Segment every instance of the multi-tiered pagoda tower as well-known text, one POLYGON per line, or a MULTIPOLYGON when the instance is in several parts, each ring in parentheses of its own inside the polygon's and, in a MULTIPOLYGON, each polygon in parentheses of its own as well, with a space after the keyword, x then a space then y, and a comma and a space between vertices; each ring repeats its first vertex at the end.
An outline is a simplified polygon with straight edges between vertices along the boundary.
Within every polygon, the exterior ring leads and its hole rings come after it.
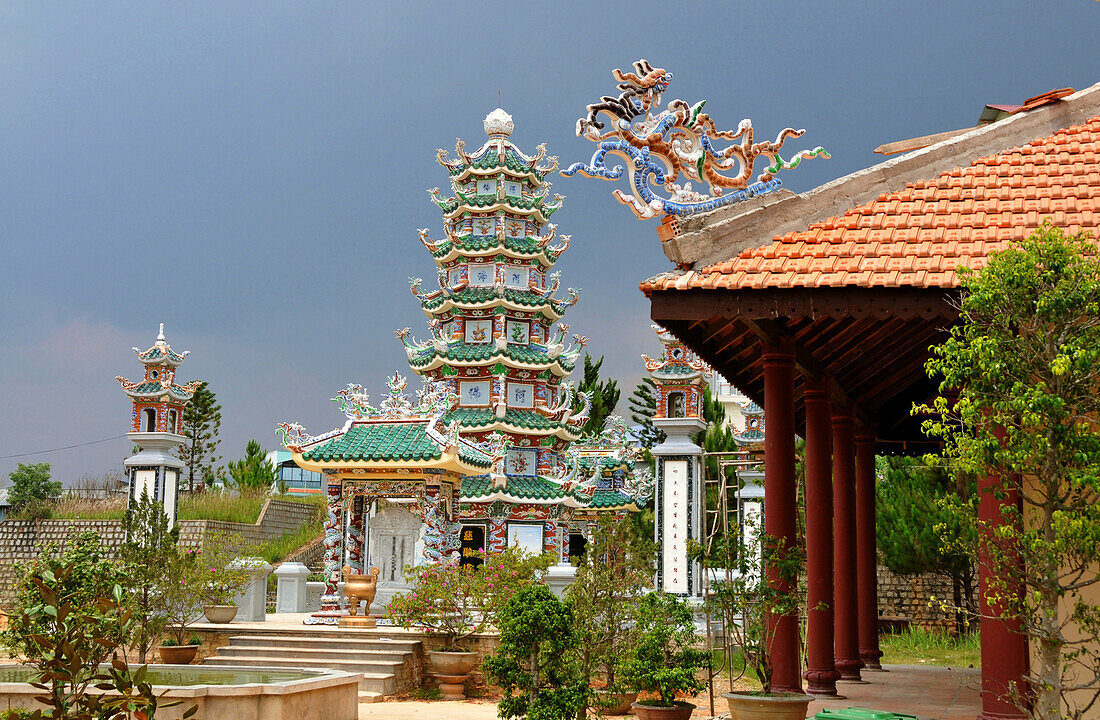
POLYGON ((424 293, 417 278, 411 287, 428 317, 433 340, 418 345, 405 329, 397 333, 405 344, 412 370, 427 380, 447 381, 458 395, 458 405, 445 419, 458 424, 461 434, 479 443, 502 442, 506 447, 501 475, 469 478, 462 484, 461 522, 486 527, 485 548, 494 551, 516 542, 527 548, 568 555, 571 509, 637 510, 634 500, 622 491, 631 479, 620 458, 605 457, 606 473, 597 471, 584 448, 571 448, 587 419, 589 398, 580 395, 581 409, 575 413, 573 383, 562 382, 573 370, 586 338, 573 334, 573 345, 565 347, 569 326, 559 321, 579 297, 572 288, 565 299, 556 298, 560 277, 552 268, 571 243, 568 234, 557 238, 549 217, 562 206, 562 196, 551 196, 547 176, 558 164, 541 145, 531 157, 511 143, 512 118, 499 107, 486 117, 484 127, 489 139, 476 151, 466 153, 463 141, 457 142, 455 159, 438 150, 439 163, 449 171, 453 197, 442 198, 437 187, 429 193, 443 213, 444 237, 434 242, 423 229, 419 237, 436 261, 440 290, 424 293))

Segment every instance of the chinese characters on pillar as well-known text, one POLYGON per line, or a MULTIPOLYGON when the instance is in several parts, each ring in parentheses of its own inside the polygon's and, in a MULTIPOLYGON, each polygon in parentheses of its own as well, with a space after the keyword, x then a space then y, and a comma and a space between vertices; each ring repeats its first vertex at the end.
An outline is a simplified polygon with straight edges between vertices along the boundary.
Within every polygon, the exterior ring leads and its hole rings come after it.
POLYGON ((664 590, 671 593, 685 593, 689 592, 687 547, 688 531, 688 463, 685 459, 664 462, 664 487, 662 511, 663 521, 662 554, 662 573, 664 590))

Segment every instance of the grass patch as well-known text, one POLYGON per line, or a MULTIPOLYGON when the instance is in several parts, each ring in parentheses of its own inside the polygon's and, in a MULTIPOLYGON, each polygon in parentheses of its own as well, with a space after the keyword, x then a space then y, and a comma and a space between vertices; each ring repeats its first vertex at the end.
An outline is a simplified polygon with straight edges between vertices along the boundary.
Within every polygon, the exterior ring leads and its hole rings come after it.
POLYGON ((299 528, 296 532, 265 543, 256 548, 254 554, 263 558, 268 562, 279 562, 292 553, 323 534, 325 521, 325 507, 323 503, 317 502, 310 520, 299 528))
MULTIPOLYGON (((236 495, 220 492, 205 492, 181 496, 178 511, 178 520, 205 520, 255 524, 268 496, 262 492, 243 493, 236 495)), ((122 520, 126 510, 126 496, 103 499, 94 499, 66 496, 51 507, 51 517, 57 519, 122 520)), ((287 495, 276 498, 315 505, 323 515, 324 497, 320 496, 297 497, 287 495)))
POLYGON ((884 654, 882 662, 892 664, 945 666, 960 668, 980 666, 980 640, 977 632, 956 637, 944 631, 912 626, 906 632, 897 634, 885 634, 880 636, 880 648, 884 654))

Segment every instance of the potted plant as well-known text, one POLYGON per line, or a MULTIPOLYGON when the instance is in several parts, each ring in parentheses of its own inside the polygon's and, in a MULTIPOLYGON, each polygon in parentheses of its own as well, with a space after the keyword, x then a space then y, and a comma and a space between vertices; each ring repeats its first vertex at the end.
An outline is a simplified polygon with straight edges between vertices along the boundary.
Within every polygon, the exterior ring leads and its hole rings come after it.
MULTIPOLYGON (((713 582, 707 600, 714 616, 721 617, 727 633, 740 649, 743 662, 754 671, 761 684, 761 690, 736 690, 724 694, 733 720, 804 720, 811 697, 803 693, 774 692, 772 686, 772 654, 775 630, 772 618, 799 612, 802 599, 798 590, 798 579, 804 566, 804 554, 800 548, 788 548, 770 536, 759 537, 752 526, 747 526, 737 540, 720 548, 728 554, 727 561, 737 568, 727 579, 713 582), (773 579, 769 579, 762 569, 770 568, 773 579)), ((704 558, 704 565, 712 564, 704 558)))
POLYGON ((244 565, 236 559, 234 549, 240 546, 239 536, 218 532, 213 532, 205 538, 201 555, 201 564, 205 568, 206 578, 203 612, 210 623, 223 624, 231 622, 237 614, 238 610, 235 600, 249 583, 251 576, 244 565))
POLYGON ((442 649, 428 651, 433 673, 438 679, 445 699, 464 699, 465 680, 477 664, 479 653, 465 650, 463 642, 494 623, 498 612, 517 590, 535 582, 537 574, 545 570, 551 562, 550 556, 530 556, 517 549, 509 549, 501 553, 477 553, 482 564, 462 564, 456 559, 407 567, 405 573, 406 581, 415 588, 408 593, 396 595, 387 608, 387 616, 400 627, 422 629, 430 635, 443 636, 442 649))
MULTIPOLYGON (((565 597, 571 603, 578 640, 576 653, 578 668, 592 690, 592 704, 600 714, 626 715, 638 693, 625 682, 621 672, 623 663, 636 641, 636 622, 639 603, 652 581, 653 543, 639 532, 633 518, 603 516, 587 544, 584 554, 576 562, 576 578, 566 590, 565 597)), ((579 717, 586 715, 587 708, 583 708, 579 717)))
POLYGON ((641 599, 637 620, 637 640, 623 667, 624 680, 638 690, 656 695, 656 697, 635 702, 631 706, 637 716, 645 720, 688 720, 695 708, 694 704, 676 701, 678 695, 698 692, 707 686, 697 672, 709 663, 707 652, 695 647, 697 641, 692 611, 684 602, 663 592, 654 592, 641 599))
POLYGON ((208 578, 197 552, 193 550, 176 551, 173 559, 166 565, 156 599, 157 610, 165 620, 165 628, 169 635, 157 648, 163 663, 170 664, 189 664, 197 653, 200 643, 185 642, 188 628, 201 617, 203 600, 206 594, 208 578))

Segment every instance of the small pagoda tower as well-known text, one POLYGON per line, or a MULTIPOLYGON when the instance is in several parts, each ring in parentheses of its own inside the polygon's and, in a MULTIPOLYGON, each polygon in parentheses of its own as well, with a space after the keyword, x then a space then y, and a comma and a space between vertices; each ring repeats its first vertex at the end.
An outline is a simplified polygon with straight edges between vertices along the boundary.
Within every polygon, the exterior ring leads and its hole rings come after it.
POLYGON ((703 540, 702 450, 692 438, 707 427, 702 416, 702 400, 711 375, 709 367, 681 342, 664 329, 654 325, 662 345, 662 355, 656 359, 642 355, 647 370, 656 385, 656 410, 653 424, 667 435, 665 441, 651 450, 656 460, 655 539, 661 552, 657 573, 657 588, 686 597, 701 597, 703 584, 699 565, 689 560, 687 552, 688 540, 703 540))
POLYGON ((510 141, 513 118, 498 107, 484 119, 487 142, 471 153, 460 139, 454 160, 440 149, 437 160, 449 172, 453 197, 442 198, 437 187, 429 195, 443 213, 443 238, 434 242, 423 229, 419 237, 436 262, 439 290, 424 292, 420 279, 412 280, 412 290, 428 317, 432 339, 420 344, 412 339, 407 328, 397 333, 405 344, 411 368, 428 382, 445 380, 459 396, 458 405, 445 420, 456 423, 463 435, 481 444, 499 432, 506 448, 502 475, 467 478, 463 483, 460 519, 475 544, 481 536, 487 550, 497 551, 512 543, 567 558, 572 509, 636 510, 635 498, 625 493, 628 476, 590 468, 570 451, 588 417, 589 398, 582 396, 583 408, 575 413, 573 384, 562 380, 572 372, 587 338, 573 334, 574 345, 565 346, 569 327, 560 321, 579 296, 572 288, 564 299, 556 297, 560 279, 553 266, 570 245, 570 235, 558 236, 548 218, 563 205, 561 195, 550 196, 547 176, 557 168, 557 158, 546 156, 545 144, 528 156, 510 141))
POLYGON ((140 450, 123 462, 129 479, 129 500, 138 499, 144 491, 152 498, 162 503, 171 528, 175 523, 177 513, 178 485, 183 465, 173 451, 187 439, 182 434, 183 410, 202 381, 194 381, 181 385, 175 383, 175 373, 189 352, 175 353, 166 341, 162 322, 157 337, 151 348, 143 351, 136 347, 132 348, 145 369, 141 381, 130 381, 120 376, 115 377, 132 403, 131 428, 127 436, 140 450))

